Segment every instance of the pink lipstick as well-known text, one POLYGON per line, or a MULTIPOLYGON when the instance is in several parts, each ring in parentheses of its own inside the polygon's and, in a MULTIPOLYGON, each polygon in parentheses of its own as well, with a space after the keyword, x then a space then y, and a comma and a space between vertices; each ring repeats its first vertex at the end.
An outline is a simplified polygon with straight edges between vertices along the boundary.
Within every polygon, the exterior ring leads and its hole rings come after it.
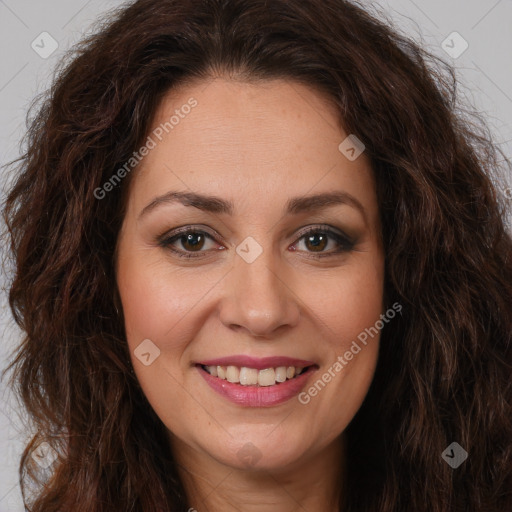
POLYGON ((309 377, 319 368, 314 362, 301 359, 278 356, 260 358, 238 355, 201 361, 195 365, 201 375, 212 389, 225 398, 236 404, 248 407, 268 407, 280 404, 294 397, 304 388, 309 377))

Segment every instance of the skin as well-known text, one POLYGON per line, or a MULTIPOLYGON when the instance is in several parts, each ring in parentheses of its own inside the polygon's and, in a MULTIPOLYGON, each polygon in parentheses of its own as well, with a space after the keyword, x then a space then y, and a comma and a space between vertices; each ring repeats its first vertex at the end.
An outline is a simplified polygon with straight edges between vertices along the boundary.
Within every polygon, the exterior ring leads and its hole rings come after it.
POLYGON ((126 214, 118 242, 117 278, 125 319, 127 339, 136 375, 148 400, 169 431, 169 438, 192 506, 199 511, 251 511, 336 510, 341 490, 338 482, 343 474, 344 430, 362 404, 375 372, 380 336, 376 336, 306 405, 295 398, 268 408, 238 406, 210 389, 195 366, 198 361, 241 353, 252 357, 286 356, 315 361, 320 367, 307 383, 306 390, 344 354, 363 329, 374 325, 383 312, 384 257, 375 187, 370 163, 365 154, 350 162, 337 148, 347 135, 338 121, 336 111, 322 94, 305 86, 279 79, 250 85, 219 76, 168 92, 154 117, 151 130, 159 126, 192 97, 199 103, 140 163, 130 185, 126 214), (187 191, 216 196, 232 202, 235 214, 211 213, 175 202, 162 202, 142 215, 141 211, 157 197, 169 191, 187 191), (348 203, 291 215, 282 213, 289 198, 343 190, 359 200, 366 215, 348 203), (184 260, 157 242, 162 235, 185 225, 211 234, 197 250, 176 238, 171 247, 198 256, 184 260), (336 254, 337 242, 331 238, 317 250, 300 231, 308 226, 321 228, 322 223, 356 238, 353 249, 336 254), (264 252, 250 264, 236 253, 236 247, 249 236, 256 240, 264 252), (161 352, 147 367, 133 353, 144 339, 150 339, 161 352), (252 443, 254 458, 249 465, 237 455, 245 443, 252 443), (331 256, 314 258, 318 252, 331 256))

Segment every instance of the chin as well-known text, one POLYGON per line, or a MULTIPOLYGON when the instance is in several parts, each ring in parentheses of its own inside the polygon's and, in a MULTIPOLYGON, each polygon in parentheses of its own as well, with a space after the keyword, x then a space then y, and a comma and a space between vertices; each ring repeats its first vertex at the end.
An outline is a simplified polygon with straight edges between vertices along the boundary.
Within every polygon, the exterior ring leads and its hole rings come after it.
POLYGON ((234 468, 252 470, 275 470, 284 469, 299 461, 304 455, 305 445, 303 436, 298 436, 295 442, 293 437, 288 435, 283 438, 276 436, 272 438, 268 434, 268 428, 265 433, 255 433, 251 436, 249 432, 243 436, 230 438, 229 444, 220 445, 209 447, 211 456, 221 463, 234 468))

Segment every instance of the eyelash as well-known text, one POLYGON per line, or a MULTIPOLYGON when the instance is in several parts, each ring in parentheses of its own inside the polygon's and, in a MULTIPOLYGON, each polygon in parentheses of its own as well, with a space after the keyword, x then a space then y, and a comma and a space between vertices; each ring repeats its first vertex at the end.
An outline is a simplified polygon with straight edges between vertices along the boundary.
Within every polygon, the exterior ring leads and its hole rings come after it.
MULTIPOLYGON (((327 235, 328 239, 333 239, 338 245, 337 249, 333 251, 324 253, 317 253, 309 252, 309 257, 317 259, 334 256, 353 250, 356 242, 352 240, 347 236, 334 231, 327 226, 323 226, 309 228, 301 233, 299 237, 293 245, 297 244, 301 240, 311 234, 320 234, 327 235)), ((182 238, 190 234, 201 234, 212 240, 216 240, 207 231, 186 227, 176 231, 169 236, 165 235, 158 240, 158 244, 163 248, 171 251, 181 258, 189 259, 192 258, 201 258, 200 254, 208 251, 187 252, 173 248, 172 244, 182 238)))

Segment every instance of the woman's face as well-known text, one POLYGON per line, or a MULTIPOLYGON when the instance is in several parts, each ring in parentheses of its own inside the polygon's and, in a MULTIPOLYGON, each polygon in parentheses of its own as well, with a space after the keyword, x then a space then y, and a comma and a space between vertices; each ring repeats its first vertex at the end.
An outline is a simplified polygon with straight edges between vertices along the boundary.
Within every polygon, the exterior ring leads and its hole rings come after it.
POLYGON ((150 404, 169 431, 174 447, 234 467, 285 468, 329 450, 361 406, 373 376, 378 353, 379 334, 360 336, 379 321, 383 312, 383 284, 384 262, 375 189, 369 161, 364 152, 359 157, 337 121, 336 112, 319 93, 295 83, 272 80, 255 86, 219 78, 169 93, 157 111, 142 159, 133 177, 118 248, 117 273, 129 348, 136 375, 150 404))

